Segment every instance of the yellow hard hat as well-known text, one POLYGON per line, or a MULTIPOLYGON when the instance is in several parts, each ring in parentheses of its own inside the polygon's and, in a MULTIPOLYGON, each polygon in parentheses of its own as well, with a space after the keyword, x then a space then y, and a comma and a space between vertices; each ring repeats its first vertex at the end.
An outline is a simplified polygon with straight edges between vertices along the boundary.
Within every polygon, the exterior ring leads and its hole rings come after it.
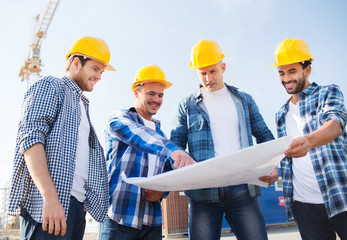
POLYGON ((191 57, 190 68, 195 69, 213 65, 221 61, 225 56, 222 52, 219 46, 215 41, 211 40, 201 40, 196 44, 194 45, 191 51, 191 57))
POLYGON ((136 85, 143 83, 150 82, 158 82, 164 84, 164 89, 166 89, 172 86, 172 83, 167 81, 164 73, 157 65, 147 65, 149 66, 144 66, 139 69, 136 74, 135 77, 134 83, 132 85, 132 90, 134 91, 136 85))
POLYGON ((111 65, 109 64, 110 56, 110 52, 108 47, 104 40, 97 38, 88 36, 84 36, 76 40, 71 47, 67 55, 66 54, 66 59, 69 59, 70 56, 77 55, 82 55, 99 61, 105 64, 106 66, 106 70, 115 71, 115 68, 111 65))
POLYGON ((288 38, 284 40, 277 46, 277 47, 275 51, 275 62, 273 66, 272 64, 272 67, 286 65, 301 62, 307 61, 311 61, 311 63, 314 59, 311 54, 310 51, 309 47, 306 43, 306 42, 300 39, 288 38))

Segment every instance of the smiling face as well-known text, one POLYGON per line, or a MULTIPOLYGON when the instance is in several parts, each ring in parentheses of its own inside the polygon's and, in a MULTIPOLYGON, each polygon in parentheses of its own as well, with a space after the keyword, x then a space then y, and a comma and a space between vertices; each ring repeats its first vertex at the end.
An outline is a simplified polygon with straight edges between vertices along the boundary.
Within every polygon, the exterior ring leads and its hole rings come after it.
POLYGON ((135 88, 134 92, 135 94, 135 107, 137 112, 144 118, 148 120, 152 120, 152 116, 155 115, 161 106, 163 101, 164 91, 164 84, 157 82, 149 82, 142 84, 144 85, 138 88, 135 88))
POLYGON ((225 63, 219 62, 218 63, 213 65, 197 69, 196 70, 198 76, 200 80, 200 82, 204 89, 208 91, 216 91, 221 89, 224 87, 223 74, 225 71, 226 67, 225 63))
POLYGON ((67 73, 67 77, 68 77, 78 85, 82 91, 86 91, 89 92, 93 91, 94 86, 97 82, 101 80, 101 76, 105 69, 105 65, 102 63, 98 61, 91 59, 85 62, 86 63, 82 66, 80 59, 76 57, 72 61, 71 65, 67 73))
POLYGON ((311 70, 311 66, 307 66, 304 70, 300 63, 295 63, 293 64, 286 65, 280 66, 278 67, 278 71, 281 83, 285 88, 288 94, 292 94, 295 101, 298 100, 299 94, 302 91, 307 88, 310 84, 308 80, 308 76, 309 76, 311 70))

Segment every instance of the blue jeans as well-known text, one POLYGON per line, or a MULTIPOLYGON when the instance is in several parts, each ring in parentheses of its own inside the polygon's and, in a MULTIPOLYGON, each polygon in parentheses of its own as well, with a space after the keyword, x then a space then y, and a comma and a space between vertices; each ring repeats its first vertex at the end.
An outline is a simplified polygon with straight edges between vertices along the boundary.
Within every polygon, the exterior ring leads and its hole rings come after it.
POLYGON ((104 222, 100 224, 99 235, 99 240, 162 240, 162 226, 155 226, 151 227, 143 225, 142 229, 138 229, 122 225, 114 221, 107 217, 104 222))
POLYGON ((294 201, 293 206, 293 210, 296 221, 297 221, 300 234, 303 240, 318 240, 322 239, 336 240, 336 232, 342 240, 347 239, 347 212, 342 213, 335 216, 329 219, 328 215, 325 208, 324 204, 313 204, 305 203, 294 201))
POLYGON ((65 236, 56 236, 53 234, 49 234, 48 231, 43 231, 42 227, 42 223, 39 223, 33 219, 25 209, 21 209, 20 222, 20 239, 31 240, 82 240, 84 235, 85 225, 85 212, 82 204, 78 200, 71 196, 69 211, 67 221, 67 230, 65 236))
POLYGON ((189 239, 194 240, 213 240, 220 239, 223 218, 223 214, 225 213, 225 217, 233 231, 238 239, 247 240, 267 240, 267 235, 265 221, 257 198, 250 197, 247 185, 239 185, 219 188, 220 202, 216 203, 201 202, 190 199, 189 214, 189 239))

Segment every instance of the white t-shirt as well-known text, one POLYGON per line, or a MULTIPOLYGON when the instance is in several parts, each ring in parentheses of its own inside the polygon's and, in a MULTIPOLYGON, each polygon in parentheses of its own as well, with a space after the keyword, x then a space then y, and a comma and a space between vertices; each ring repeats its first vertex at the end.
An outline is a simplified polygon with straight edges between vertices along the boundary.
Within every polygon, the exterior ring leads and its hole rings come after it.
POLYGON ((215 154, 216 157, 220 156, 224 156, 232 153, 237 151, 241 148, 238 116, 234 102, 226 86, 225 85, 222 89, 215 91, 210 92, 201 87, 201 91, 203 96, 203 102, 207 109, 210 121, 210 127, 214 144, 215 154))
MULTIPOLYGON (((308 153, 306 156, 298 158, 292 158, 293 160, 292 166, 293 172, 294 199, 301 202, 315 204, 319 204, 323 203, 323 199, 319 188, 315 173, 314 172, 311 158, 308 153)), ((287 134, 296 138, 297 137, 304 136, 303 131, 303 124, 301 120, 299 106, 294 104, 290 100, 289 105, 289 110, 286 116, 286 122, 287 134)))
MULTIPOLYGON (((153 154, 148 154, 148 172, 147 177, 153 176, 154 174, 155 167, 156 163, 157 156, 153 154)), ((144 122, 145 126, 154 130, 155 132, 155 123, 144 118, 140 115, 139 115, 142 119, 144 122)))
POLYGON ((87 116, 85 108, 83 102, 80 100, 81 119, 78 132, 78 142, 76 152, 76 156, 75 169, 72 188, 71 195, 75 197, 79 202, 83 202, 85 199, 85 192, 84 185, 86 180, 88 176, 89 156, 89 141, 90 125, 87 116))

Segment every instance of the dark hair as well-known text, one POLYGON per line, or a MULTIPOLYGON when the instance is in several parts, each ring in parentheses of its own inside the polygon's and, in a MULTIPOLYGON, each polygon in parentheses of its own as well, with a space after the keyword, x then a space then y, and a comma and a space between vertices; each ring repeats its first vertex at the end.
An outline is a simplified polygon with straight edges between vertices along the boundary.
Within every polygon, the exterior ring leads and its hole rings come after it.
POLYGON ((82 68, 86 63, 88 61, 92 59, 79 55, 74 55, 70 57, 69 57, 66 67, 65 71, 68 71, 70 68, 72 62, 74 58, 77 58, 75 57, 79 58, 82 68))
POLYGON ((86 63, 88 61, 92 59, 82 56, 78 55, 74 55, 76 56, 73 56, 72 60, 74 57, 80 58, 79 59, 81 63, 82 68, 86 63))
POLYGON ((307 60, 308 61, 300 62, 300 63, 302 66, 304 70, 307 66, 311 65, 311 61, 307 60))

